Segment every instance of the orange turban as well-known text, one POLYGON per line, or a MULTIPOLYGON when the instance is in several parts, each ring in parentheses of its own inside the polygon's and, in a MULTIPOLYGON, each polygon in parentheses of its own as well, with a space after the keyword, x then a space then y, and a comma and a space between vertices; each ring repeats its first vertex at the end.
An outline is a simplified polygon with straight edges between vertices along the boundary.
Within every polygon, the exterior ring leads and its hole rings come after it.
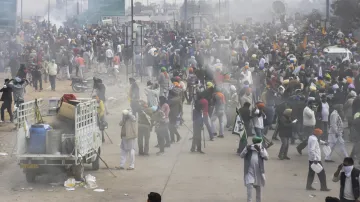
POLYGON ((230 75, 229 74, 225 74, 224 77, 225 80, 230 80, 230 75))
POLYGON ((323 131, 321 129, 317 128, 316 129, 315 128, 313 132, 314 134, 315 135, 322 135, 323 133, 323 131))
POLYGON ((258 103, 257 102, 256 106, 261 109, 265 107, 265 104, 262 102, 258 103))
POLYGON ((177 87, 181 85, 177 82, 173 82, 173 85, 177 87))
POLYGON ((190 67, 189 69, 189 73, 192 73, 193 72, 193 68, 190 67))
POLYGON ((349 77, 348 76, 346 80, 348 84, 349 84, 353 83, 353 79, 349 77))

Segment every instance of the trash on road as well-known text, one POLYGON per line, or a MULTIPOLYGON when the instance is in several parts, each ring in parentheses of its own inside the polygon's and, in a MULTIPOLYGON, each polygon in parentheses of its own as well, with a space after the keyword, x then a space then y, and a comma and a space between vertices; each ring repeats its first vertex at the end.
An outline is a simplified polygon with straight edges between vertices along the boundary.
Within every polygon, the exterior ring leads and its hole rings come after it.
POLYGON ((125 192, 124 196, 128 196, 127 192, 126 194, 125 192))
POLYGON ((54 183, 49 183, 49 185, 54 186, 58 186, 62 184, 61 182, 52 182, 54 183))
POLYGON ((64 183, 64 187, 69 188, 74 188, 76 184, 76 182, 74 178, 71 178, 67 179, 64 183))
POLYGON ((66 188, 67 191, 75 191, 75 188, 71 187, 72 188, 66 188))
POLYGON ((92 191, 99 192, 104 192, 106 190, 102 189, 95 189, 92 191))
POLYGON ((315 194, 311 194, 310 193, 309 197, 313 198, 317 196, 315 194))
POLYGON ((94 189, 98 187, 96 183, 96 178, 93 176, 89 174, 85 176, 85 181, 86 183, 85 188, 90 189, 94 189))

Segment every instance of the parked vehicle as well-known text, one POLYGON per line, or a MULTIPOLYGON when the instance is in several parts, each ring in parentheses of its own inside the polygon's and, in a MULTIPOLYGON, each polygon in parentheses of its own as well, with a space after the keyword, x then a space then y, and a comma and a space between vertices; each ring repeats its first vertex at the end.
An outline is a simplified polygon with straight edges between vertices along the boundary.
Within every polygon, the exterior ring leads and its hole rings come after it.
POLYGON ((71 104, 63 102, 58 112, 57 116, 61 116, 60 111, 67 115, 61 117, 75 127, 71 129, 74 133, 62 133, 61 130, 54 130, 51 125, 43 124, 39 124, 35 117, 39 117, 39 107, 44 106, 42 98, 21 104, 18 109, 17 114, 17 158, 19 164, 26 176, 27 182, 33 183, 37 176, 48 173, 52 173, 55 171, 71 172, 77 181, 83 179, 84 164, 92 164, 93 170, 99 170, 99 156, 101 152, 102 137, 97 122, 97 101, 93 99, 85 101, 76 100, 75 104, 71 104))

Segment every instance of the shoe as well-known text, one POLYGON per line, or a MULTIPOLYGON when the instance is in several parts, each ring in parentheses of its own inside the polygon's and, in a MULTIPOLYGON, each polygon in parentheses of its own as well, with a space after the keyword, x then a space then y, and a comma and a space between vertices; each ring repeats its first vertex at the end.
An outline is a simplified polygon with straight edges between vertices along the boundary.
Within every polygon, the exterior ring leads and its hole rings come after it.
POLYGON ((284 159, 287 160, 291 160, 289 157, 285 156, 284 159))
POLYGON ((213 133, 213 137, 217 137, 217 133, 213 133))
POLYGON ((284 160, 285 158, 281 156, 278 156, 279 160, 284 160))
POLYGON ((191 149, 190 152, 193 153, 196 151, 193 149, 191 149))
POLYGON ((196 151, 201 154, 206 154, 202 151, 196 151))
POLYGON ((180 135, 177 139, 177 143, 178 142, 182 139, 180 135))
POLYGON ((145 154, 143 152, 139 152, 139 156, 143 156, 145 154))
POLYGON ((306 190, 311 191, 317 190, 315 188, 311 187, 307 187, 306 190))
POLYGON ((136 168, 132 168, 131 167, 127 168, 127 170, 134 170, 136 168))
POLYGON ((224 135, 218 135, 220 136, 216 136, 219 138, 224 138, 224 135))
POLYGON ((149 156, 149 154, 147 153, 143 153, 144 156, 149 156))
POLYGON ((333 160, 325 160, 325 162, 330 163, 336 162, 333 160))
POLYGON ((163 147, 168 147, 168 148, 172 145, 168 144, 164 144, 166 145, 163 147))
POLYGON ((115 167, 115 169, 120 170, 124 170, 126 168, 119 166, 121 167, 116 166, 118 167, 115 167))
POLYGON ((157 152, 156 155, 159 156, 163 155, 165 153, 163 152, 157 152))
POLYGON ((174 144, 175 142, 173 139, 170 144, 174 144))
POLYGON ((320 191, 327 191, 325 192, 331 191, 331 189, 325 188, 324 189, 320 189, 320 191))
POLYGON ((302 151, 298 148, 296 148, 298 153, 301 155, 302 155, 302 151))

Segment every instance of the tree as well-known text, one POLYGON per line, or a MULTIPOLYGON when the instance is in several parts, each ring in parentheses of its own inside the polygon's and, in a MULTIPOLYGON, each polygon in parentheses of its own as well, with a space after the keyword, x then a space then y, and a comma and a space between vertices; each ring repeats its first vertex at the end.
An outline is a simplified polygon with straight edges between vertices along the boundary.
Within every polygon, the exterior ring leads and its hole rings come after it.
POLYGON ((140 14, 143 9, 142 8, 143 6, 141 2, 135 2, 134 5, 134 10, 133 8, 134 15, 140 14))
POLYGON ((360 7, 360 0, 336 0, 332 3, 331 7, 333 14, 339 18, 339 28, 340 28, 344 31, 349 31, 360 28, 360 11, 359 13, 360 7))

